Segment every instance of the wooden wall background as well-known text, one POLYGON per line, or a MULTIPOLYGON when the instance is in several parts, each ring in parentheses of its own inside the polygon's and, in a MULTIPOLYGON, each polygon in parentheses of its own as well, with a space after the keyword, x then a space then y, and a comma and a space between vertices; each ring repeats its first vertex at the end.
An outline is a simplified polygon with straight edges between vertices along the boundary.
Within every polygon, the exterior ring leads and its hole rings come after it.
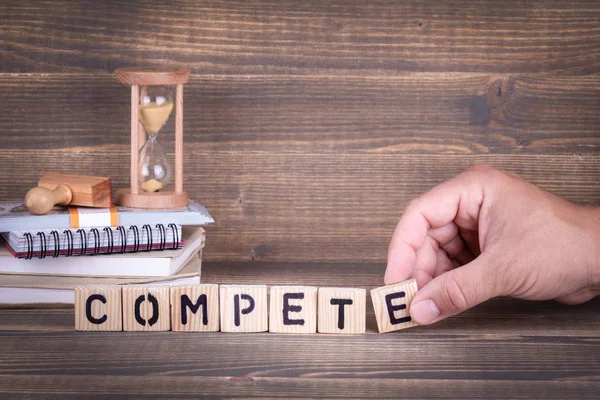
MULTIPOLYGON (((185 89, 185 186, 193 198, 205 204, 219 222, 209 230, 206 260, 348 261, 385 262, 388 242, 405 202, 474 162, 486 162, 518 173, 542 187, 579 203, 600 205, 600 3, 594 1, 374 1, 370 0, 160 1, 0 1, 0 199, 20 200, 45 170, 112 176, 115 188, 128 185, 129 89, 119 85, 110 73, 117 67, 178 64, 190 66, 194 75, 185 89)), ((172 145, 169 136, 162 134, 162 142, 172 145)))

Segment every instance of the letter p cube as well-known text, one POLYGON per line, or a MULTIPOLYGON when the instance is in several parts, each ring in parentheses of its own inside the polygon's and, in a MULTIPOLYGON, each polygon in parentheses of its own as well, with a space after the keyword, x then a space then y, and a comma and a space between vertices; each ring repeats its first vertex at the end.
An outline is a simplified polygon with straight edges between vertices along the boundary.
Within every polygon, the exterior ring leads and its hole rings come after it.
POLYGON ((220 285, 221 332, 264 332, 268 330, 267 285, 220 285))

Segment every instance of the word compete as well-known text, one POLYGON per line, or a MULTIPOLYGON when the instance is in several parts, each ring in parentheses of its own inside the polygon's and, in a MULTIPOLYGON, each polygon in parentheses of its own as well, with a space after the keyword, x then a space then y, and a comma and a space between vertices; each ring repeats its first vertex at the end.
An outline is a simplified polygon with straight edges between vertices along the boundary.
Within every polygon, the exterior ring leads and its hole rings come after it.
MULTIPOLYGON (((75 329, 79 331, 160 331, 193 332, 265 332, 307 334, 314 333, 345 334, 364 334, 366 330, 366 290, 358 288, 335 288, 299 286, 272 286, 270 290, 270 301, 268 301, 266 285, 232 285, 198 284, 189 286, 143 285, 97 285, 79 286, 75 288, 75 329)), ((416 325, 410 318, 410 304, 417 291, 416 281, 412 279, 395 284, 374 289, 370 291, 379 332, 383 333, 408 328, 416 325)))

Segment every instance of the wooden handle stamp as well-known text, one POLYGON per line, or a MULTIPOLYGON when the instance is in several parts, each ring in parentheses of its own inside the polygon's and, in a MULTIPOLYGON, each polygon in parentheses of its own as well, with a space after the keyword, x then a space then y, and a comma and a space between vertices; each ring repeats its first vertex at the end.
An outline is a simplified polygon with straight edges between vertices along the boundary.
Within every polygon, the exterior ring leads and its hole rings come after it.
POLYGON ((42 215, 47 213, 56 205, 73 205, 104 208, 112 207, 112 201, 110 179, 105 177, 99 177, 79 175, 72 175, 53 173, 47 173, 38 181, 38 187, 33 188, 26 194, 25 201, 25 205, 30 212, 37 215, 42 215))
POLYGON ((55 205, 68 205, 72 199, 72 191, 65 185, 61 184, 56 186, 53 190, 48 189, 44 187, 36 187, 29 190, 25 198, 25 205, 30 213, 41 215, 47 214, 55 205))

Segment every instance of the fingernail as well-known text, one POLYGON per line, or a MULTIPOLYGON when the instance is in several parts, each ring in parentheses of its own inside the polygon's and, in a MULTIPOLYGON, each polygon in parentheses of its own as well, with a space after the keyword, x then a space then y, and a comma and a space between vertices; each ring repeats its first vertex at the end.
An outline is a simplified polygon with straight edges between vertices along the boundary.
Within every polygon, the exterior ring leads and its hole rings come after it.
POLYGON ((413 320, 418 324, 426 324, 430 323, 436 319, 440 314, 439 310, 435 303, 431 300, 424 300, 411 305, 410 313, 413 320))

